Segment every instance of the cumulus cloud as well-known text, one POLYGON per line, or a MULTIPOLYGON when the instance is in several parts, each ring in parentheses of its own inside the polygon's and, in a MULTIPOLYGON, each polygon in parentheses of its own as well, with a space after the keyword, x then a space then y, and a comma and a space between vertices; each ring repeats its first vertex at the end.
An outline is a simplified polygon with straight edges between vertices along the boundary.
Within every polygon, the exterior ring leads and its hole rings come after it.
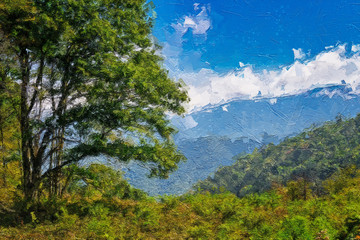
POLYGON ((351 50, 352 52, 356 52, 360 51, 360 44, 356 45, 352 45, 351 50))
POLYGON ((295 61, 296 59, 300 59, 300 60, 305 58, 306 56, 306 55, 301 48, 297 49, 293 48, 292 51, 293 49, 294 57, 295 61))
POLYGON ((193 4, 194 8, 195 11, 199 10, 199 7, 200 3, 195 3, 193 4))
POLYGON ((197 11, 201 9, 200 13, 196 15, 191 15, 185 16, 179 20, 176 24, 172 24, 172 26, 175 30, 176 32, 182 36, 190 29, 192 29, 193 36, 194 35, 206 35, 211 26, 211 22, 210 18, 208 14, 208 7, 204 6, 199 7, 199 4, 194 4, 194 10, 197 11))
POLYGON ((182 78, 188 85, 191 101, 188 107, 189 111, 195 111, 201 109, 207 105, 214 105, 226 103, 234 99, 248 99, 269 98, 273 99, 272 104, 276 103, 276 98, 282 96, 299 94, 314 88, 319 87, 346 83, 352 89, 352 93, 360 94, 360 47, 357 45, 353 45, 351 54, 346 54, 345 45, 340 45, 329 49, 318 54, 315 58, 301 62, 297 61, 290 65, 276 70, 264 70, 260 72, 254 70, 251 65, 247 65, 238 70, 221 75, 210 69, 203 69, 196 73, 184 72, 179 72, 178 77, 182 78))
POLYGON ((196 44, 200 44, 205 42, 207 38, 207 33, 211 28, 211 20, 209 15, 210 11, 210 4, 205 5, 196 3, 194 5, 194 13, 183 16, 170 25, 173 31, 165 31, 166 39, 161 54, 165 59, 165 64, 168 69, 173 72, 179 69, 184 68, 179 60, 179 57, 183 52, 184 35, 191 30, 193 36, 196 40, 196 44))

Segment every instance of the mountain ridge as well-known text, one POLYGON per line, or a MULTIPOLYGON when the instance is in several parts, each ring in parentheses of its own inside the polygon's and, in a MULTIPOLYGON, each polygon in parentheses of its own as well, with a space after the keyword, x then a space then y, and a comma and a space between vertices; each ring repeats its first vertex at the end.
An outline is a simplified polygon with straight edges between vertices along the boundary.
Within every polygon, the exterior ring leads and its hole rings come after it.
POLYGON ((256 148, 271 142, 277 144, 284 138, 293 136, 314 125, 319 125, 326 121, 333 120, 340 114, 348 118, 353 117, 360 112, 360 96, 350 94, 346 84, 322 88, 317 88, 300 95, 279 98, 276 103, 272 104, 267 100, 247 101, 237 101, 218 106, 210 112, 203 111, 188 115, 197 125, 187 129, 183 122, 187 119, 172 118, 173 125, 179 129, 179 133, 175 137, 175 142, 188 160, 188 161, 179 165, 179 169, 170 175, 168 180, 150 179, 146 177, 147 170, 133 163, 128 166, 124 167, 125 175, 133 185, 146 191, 152 195, 165 194, 180 194, 186 192, 199 180, 203 180, 221 166, 227 166, 234 163, 233 157, 243 152, 250 153, 256 148), (232 142, 242 139, 245 150, 235 151, 232 142), (229 147, 221 143, 218 148, 208 146, 217 144, 223 138, 228 138, 229 147), (228 105, 226 111, 223 110, 224 105, 228 105), (204 141, 206 137, 213 140, 204 141), (246 141, 251 141, 250 145, 246 141), (199 146, 200 142, 204 145, 199 146), (188 144, 196 142, 196 144, 188 144))
POLYGON ((284 184, 292 180, 302 179, 313 185, 314 191, 321 191, 321 187, 317 183, 326 179, 331 175, 351 165, 360 166, 360 113, 354 118, 344 121, 340 116, 333 122, 325 122, 323 126, 306 130, 294 137, 287 138, 278 145, 270 144, 259 149, 255 149, 252 153, 245 156, 239 156, 233 165, 220 168, 214 175, 209 177, 205 180, 198 183, 195 187, 205 191, 218 192, 223 188, 228 190, 240 197, 250 193, 259 193, 270 189, 273 184, 284 184))

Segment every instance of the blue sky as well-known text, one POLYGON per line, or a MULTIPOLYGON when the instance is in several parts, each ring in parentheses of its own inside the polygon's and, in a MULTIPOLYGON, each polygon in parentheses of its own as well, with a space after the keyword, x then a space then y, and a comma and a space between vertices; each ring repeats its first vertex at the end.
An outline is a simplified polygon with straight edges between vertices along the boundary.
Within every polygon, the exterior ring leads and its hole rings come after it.
MULTIPOLYGON (((326 82, 309 82, 315 78, 306 74, 310 71, 318 77, 324 77, 335 74, 339 78, 344 78, 346 82, 353 81, 358 83, 356 79, 359 47, 360 39, 360 0, 304 0, 300 1, 266 0, 210 0, 206 1, 174 0, 153 0, 157 17, 153 34, 164 47, 162 54, 166 57, 165 66, 173 76, 184 79, 188 85, 198 87, 192 93, 192 97, 201 96, 200 87, 209 86, 214 92, 214 78, 222 78, 223 83, 231 81, 236 85, 236 80, 244 89, 244 82, 251 83, 247 91, 232 92, 226 97, 210 96, 207 103, 211 104, 222 102, 234 97, 260 95, 267 91, 267 96, 271 96, 272 89, 266 89, 254 86, 269 80, 275 74, 265 73, 258 73, 265 69, 269 71, 277 71, 275 75, 284 74, 284 67, 287 69, 293 67, 296 77, 302 77, 309 83, 294 91, 286 90, 285 76, 276 82, 277 86, 285 89, 283 94, 300 92, 306 88, 320 84, 335 84, 344 79, 332 79, 326 82), (323 70, 319 74, 319 62, 315 61, 323 55, 322 59, 330 64, 327 68, 322 65, 323 70), (243 79, 232 80, 225 76, 232 75, 233 71, 237 71, 238 78, 243 74, 243 79), (339 66, 338 72, 323 72, 330 67, 339 66), (255 76, 259 78, 256 84, 251 78, 255 76), (244 71, 251 71, 250 75, 244 76, 244 71), (309 64, 316 64, 309 71, 309 64), (300 63, 296 70, 293 64, 300 63), (348 62, 349 57, 352 61, 351 67, 348 62), (352 71, 352 76, 347 74, 352 71), (341 58, 337 63, 333 62, 341 58)), ((221 94, 228 94, 228 89, 221 94)), ((272 95, 279 97, 280 93, 272 95)), ((235 88, 231 84, 228 88, 235 88)))
MULTIPOLYGON (((262 132, 277 136, 282 136, 299 131, 315 121, 332 120, 339 111, 346 114, 359 105, 359 97, 346 101, 357 93, 360 97, 360 0, 206 0, 153 0, 157 17, 153 33, 163 47, 161 54, 165 57, 164 67, 168 69, 171 77, 185 80, 191 101, 188 106, 188 115, 184 118, 173 118, 173 124, 180 129, 180 138, 194 138, 210 135, 226 135, 230 137, 246 136, 260 142, 262 132), (309 90, 328 85, 343 85, 339 87, 324 88, 313 92, 309 98, 307 94, 299 95, 309 90), (258 103, 250 101, 241 101, 231 104, 234 99, 256 100, 260 98, 266 98, 258 103), (205 108, 209 105, 222 105, 218 108, 205 108)), ((167 192, 180 186, 190 186, 203 169, 204 164, 186 155, 200 169, 193 168, 194 176, 186 170, 188 165, 180 165, 181 173, 171 176, 169 180, 158 186, 156 182, 145 180, 136 174, 132 182, 144 189, 144 183, 148 184, 146 189, 165 187, 167 192)))

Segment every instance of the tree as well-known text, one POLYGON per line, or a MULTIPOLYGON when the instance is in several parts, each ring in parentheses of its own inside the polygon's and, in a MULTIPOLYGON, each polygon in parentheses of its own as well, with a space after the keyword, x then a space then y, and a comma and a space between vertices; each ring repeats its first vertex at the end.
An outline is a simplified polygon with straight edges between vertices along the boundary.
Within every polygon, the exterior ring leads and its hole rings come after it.
POLYGON ((0 33, 8 42, 6 59, 16 63, 5 76, 20 85, 20 107, 21 151, 24 189, 25 199, 30 200, 36 197, 41 181, 47 179, 51 182, 49 191, 53 194, 59 194, 58 180, 61 169, 65 166, 93 156, 113 157, 121 161, 138 160, 147 164, 150 169, 150 176, 167 177, 168 173, 176 169, 178 162, 184 159, 183 155, 177 151, 172 139, 175 129, 170 126, 166 113, 183 114, 184 110, 182 103, 189 100, 181 82, 173 82, 161 67, 160 63, 162 59, 155 52, 160 48, 151 41, 150 35, 152 24, 152 20, 148 13, 149 9, 144 0, 3 0, 0 4, 0 33))

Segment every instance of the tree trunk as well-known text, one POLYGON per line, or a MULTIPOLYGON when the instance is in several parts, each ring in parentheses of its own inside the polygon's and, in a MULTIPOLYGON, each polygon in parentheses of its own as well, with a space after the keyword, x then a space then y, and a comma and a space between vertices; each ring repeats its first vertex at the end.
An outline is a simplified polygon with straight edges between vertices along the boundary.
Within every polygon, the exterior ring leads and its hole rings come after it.
POLYGON ((2 157, 3 167, 3 186, 5 187, 7 186, 6 171, 6 167, 5 150, 4 137, 3 130, 3 126, 0 126, 0 130, 1 144, 2 157))
MULTIPOLYGON (((65 128, 64 130, 63 126, 59 132, 59 136, 61 136, 59 140, 59 144, 58 155, 57 166, 60 166, 62 163, 63 152, 64 144, 64 136, 65 128)), ((62 194, 62 182, 61 184, 62 173, 61 171, 57 171, 57 174, 56 172, 58 182, 56 183, 58 184, 57 189, 58 189, 57 196, 61 196, 62 194)))
POLYGON ((25 201, 30 201, 33 199, 34 191, 34 187, 32 181, 32 171, 30 155, 30 147, 31 133, 29 121, 28 102, 28 88, 30 80, 30 75, 29 56, 26 49, 22 49, 20 55, 20 62, 22 82, 21 81, 21 85, 20 116, 20 120, 21 142, 21 152, 23 176, 23 185, 25 197, 25 201))

